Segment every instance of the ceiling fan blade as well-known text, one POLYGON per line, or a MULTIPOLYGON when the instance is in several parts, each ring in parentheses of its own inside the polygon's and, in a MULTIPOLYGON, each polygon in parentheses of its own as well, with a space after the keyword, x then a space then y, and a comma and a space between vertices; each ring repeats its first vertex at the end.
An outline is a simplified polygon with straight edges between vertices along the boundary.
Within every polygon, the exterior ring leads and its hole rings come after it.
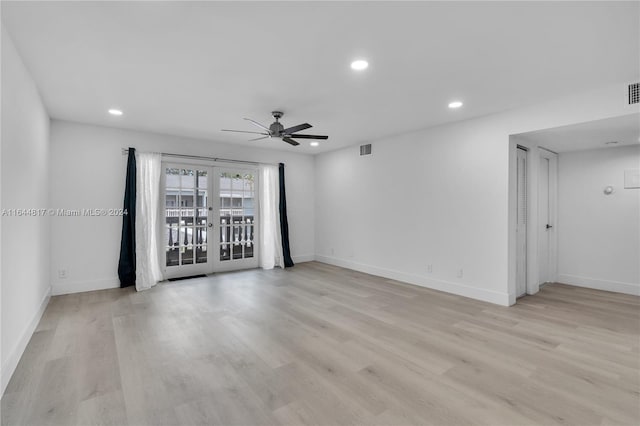
POLYGON ((294 146, 300 145, 298 144, 300 143, 296 141, 286 136, 285 136, 281 138, 283 139, 282 140, 294 146))
POLYGON ((261 124, 254 120, 248 118, 244 118, 244 120, 248 121, 254 125, 262 129, 268 131, 266 132, 270 132, 270 129, 267 127, 261 124))
POLYGON ((312 127, 313 126, 307 123, 304 123, 299 125, 288 128, 283 130, 282 133, 285 134, 289 135, 312 127))
POLYGON ((257 134, 269 136, 269 133, 262 132, 244 131, 237 130, 221 129, 221 131, 231 132, 244 133, 257 134))
POLYGON ((328 139, 328 136, 322 135, 316 135, 298 134, 288 134, 285 136, 292 138, 311 139, 319 139, 324 140, 328 139))
POLYGON ((258 137, 258 138, 251 139, 248 141, 255 141, 265 139, 271 137, 267 135, 267 136, 258 137))

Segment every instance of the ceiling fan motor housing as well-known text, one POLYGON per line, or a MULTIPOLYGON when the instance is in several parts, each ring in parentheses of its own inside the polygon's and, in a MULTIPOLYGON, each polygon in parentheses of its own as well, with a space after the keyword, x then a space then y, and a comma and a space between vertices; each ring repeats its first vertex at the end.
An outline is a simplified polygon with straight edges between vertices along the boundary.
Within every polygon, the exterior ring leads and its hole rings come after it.
POLYGON ((283 116, 283 112, 279 111, 272 111, 272 115, 275 119, 276 121, 270 125, 269 130, 270 130, 271 136, 280 136, 283 130, 284 130, 284 126, 277 121, 283 116))
POLYGON ((280 123, 279 122, 275 122, 271 124, 269 128, 271 133, 274 135, 278 135, 284 130, 284 126, 280 123))

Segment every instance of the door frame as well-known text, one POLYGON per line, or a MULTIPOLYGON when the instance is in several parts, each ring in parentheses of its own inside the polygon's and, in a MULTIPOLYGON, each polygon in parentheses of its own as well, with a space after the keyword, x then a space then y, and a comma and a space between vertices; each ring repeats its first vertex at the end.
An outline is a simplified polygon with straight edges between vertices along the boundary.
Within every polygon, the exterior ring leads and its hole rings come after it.
POLYGON ((177 278, 192 275, 207 274, 259 267, 260 247, 259 241, 260 235, 260 198, 259 194, 260 176, 259 165, 239 163, 228 164, 205 159, 177 158, 166 159, 162 158, 162 164, 161 183, 162 199, 160 203, 161 215, 160 228, 161 242, 165 237, 165 212, 166 204, 165 200, 166 178, 165 168, 174 166, 178 168, 199 168, 208 172, 207 186, 208 190, 207 211, 207 223, 214 225, 208 228, 207 249, 208 253, 207 262, 199 264, 187 265, 182 268, 189 268, 188 274, 184 274, 185 269, 180 269, 166 266, 166 248, 161 246, 161 266, 163 270, 165 279, 177 278), (235 261, 219 262, 219 233, 220 229, 219 206, 219 183, 215 180, 216 172, 221 170, 234 171, 244 170, 255 172, 254 235, 254 242, 258 240, 258 244, 254 244, 254 255, 252 262, 235 261))
POLYGON ((516 147, 516 207, 516 224, 515 228, 516 236, 516 276, 515 297, 518 298, 529 294, 529 279, 528 275, 529 267, 528 263, 529 259, 529 254, 528 239, 530 222, 529 195, 530 191, 529 186, 529 165, 530 157, 528 148, 518 144, 516 147), (524 199, 525 204, 524 208, 524 227, 520 227, 521 211, 520 201, 522 198, 520 194, 521 189, 525 192, 524 199), (520 155, 524 156, 524 175, 518 173, 520 161, 520 155), (524 248, 523 253, 520 252, 521 238, 524 238, 524 248), (524 184, 521 188, 520 176, 524 176, 524 184), (524 268, 524 272, 521 276, 518 272, 520 267, 524 268), (520 280, 524 280, 524 288, 521 292, 521 285, 520 280), (524 262, 520 259, 520 255, 524 257, 524 262))
MULTIPOLYGON (((516 233, 517 219, 517 150, 519 145, 529 149, 528 161, 527 186, 528 195, 527 258, 527 294, 532 295, 539 291, 539 251, 538 246, 539 242, 538 223, 538 179, 540 155, 555 155, 556 159, 551 167, 555 174, 556 178, 555 194, 552 195, 555 205, 552 215, 557 219, 557 153, 540 146, 534 141, 521 135, 509 135, 509 176, 508 199, 508 266, 507 270, 508 282, 507 287, 508 293, 507 304, 512 305, 516 303, 517 284, 517 237, 516 233)), ((559 230, 557 220, 554 219, 554 233, 553 246, 555 255, 553 257, 553 274, 557 274, 557 234, 559 230)))

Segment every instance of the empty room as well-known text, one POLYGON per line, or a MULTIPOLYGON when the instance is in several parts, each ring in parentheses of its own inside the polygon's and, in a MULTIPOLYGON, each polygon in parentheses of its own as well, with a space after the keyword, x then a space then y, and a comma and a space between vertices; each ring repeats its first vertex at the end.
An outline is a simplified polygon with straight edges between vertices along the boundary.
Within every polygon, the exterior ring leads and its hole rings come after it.
POLYGON ((1 1, 0 291, 1 425, 331 425, 640 425, 640 2, 636 1, 252 1, 7 1, 1 1))

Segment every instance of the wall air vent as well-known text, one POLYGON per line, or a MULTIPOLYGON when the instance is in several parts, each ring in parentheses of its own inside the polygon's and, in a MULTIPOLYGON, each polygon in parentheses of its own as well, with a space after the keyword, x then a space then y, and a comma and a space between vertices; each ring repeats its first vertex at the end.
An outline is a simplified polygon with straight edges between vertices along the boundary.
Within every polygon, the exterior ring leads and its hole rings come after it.
POLYGON ((640 103, 640 83, 633 83, 635 84, 630 84, 628 87, 628 99, 629 105, 636 104, 640 103))
POLYGON ((370 144, 360 145, 360 154, 361 156, 366 155, 370 155, 372 152, 372 145, 370 144))

